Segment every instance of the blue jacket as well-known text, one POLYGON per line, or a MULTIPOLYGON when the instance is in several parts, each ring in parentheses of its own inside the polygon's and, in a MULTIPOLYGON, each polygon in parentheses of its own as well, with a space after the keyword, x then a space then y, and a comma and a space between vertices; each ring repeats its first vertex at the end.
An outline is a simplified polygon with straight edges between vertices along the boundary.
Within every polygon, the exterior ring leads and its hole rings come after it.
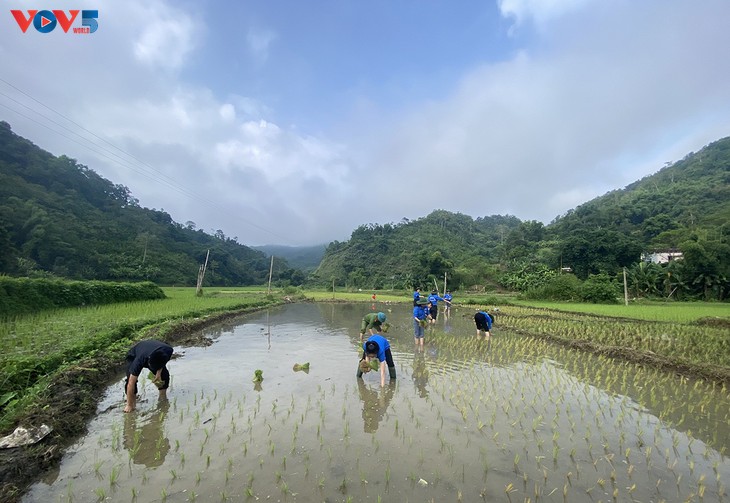
POLYGON ((428 298, 429 302, 431 302, 432 306, 436 307, 438 303, 439 300, 444 300, 443 298, 436 294, 430 294, 428 298))
POLYGON ((481 311, 479 313, 485 316, 487 323, 488 328, 491 332, 492 323, 492 319, 491 317, 488 313, 481 311))
POLYGON ((413 310, 413 317, 419 320, 425 320, 427 316, 427 312, 426 311, 425 306, 415 306, 413 310))
POLYGON ((386 349, 390 349, 390 345, 387 339, 380 335, 371 335, 363 345, 363 351, 365 351, 367 342, 373 341, 377 343, 379 347, 377 357, 380 362, 386 362, 385 351, 386 349))

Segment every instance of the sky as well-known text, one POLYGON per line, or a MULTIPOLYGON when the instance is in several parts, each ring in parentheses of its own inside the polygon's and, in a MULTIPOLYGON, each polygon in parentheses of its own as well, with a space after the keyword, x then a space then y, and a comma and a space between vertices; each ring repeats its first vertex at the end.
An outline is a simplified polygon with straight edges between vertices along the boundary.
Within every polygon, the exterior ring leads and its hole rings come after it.
POLYGON ((67 155, 113 182, 127 187, 142 206, 167 211, 176 222, 226 236, 248 246, 271 244, 302 246, 346 240, 359 225, 393 223, 420 218, 439 208, 476 217, 510 215, 547 224, 576 206, 651 174, 714 141, 730 135, 730 2, 724 0, 320 0, 316 1, 128 0, 122 1, 6 0, 0 10, 0 116, 15 132, 55 155, 67 155), (48 33, 20 26, 30 10, 54 10, 98 10, 96 32, 78 35, 73 29, 83 27, 81 12, 65 33, 60 22, 48 33), (20 24, 11 11, 21 10, 20 24))

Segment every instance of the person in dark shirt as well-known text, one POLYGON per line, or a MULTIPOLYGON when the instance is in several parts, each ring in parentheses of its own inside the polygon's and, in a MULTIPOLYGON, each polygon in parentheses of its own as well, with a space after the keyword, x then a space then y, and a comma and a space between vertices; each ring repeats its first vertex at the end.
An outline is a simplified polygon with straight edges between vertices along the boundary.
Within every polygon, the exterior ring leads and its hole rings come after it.
POLYGON ((170 381, 170 374, 166 367, 173 353, 173 347, 163 342, 155 340, 145 340, 137 343, 128 351, 126 358, 127 365, 125 382, 126 404, 124 409, 125 413, 134 411, 136 407, 137 383, 140 373, 146 368, 155 375, 154 382, 160 392, 161 396, 165 395, 170 381))
POLYGON ((476 327, 476 333, 477 339, 483 332, 486 339, 491 336, 492 319, 488 313, 483 311, 478 311, 474 316, 475 323, 476 327))

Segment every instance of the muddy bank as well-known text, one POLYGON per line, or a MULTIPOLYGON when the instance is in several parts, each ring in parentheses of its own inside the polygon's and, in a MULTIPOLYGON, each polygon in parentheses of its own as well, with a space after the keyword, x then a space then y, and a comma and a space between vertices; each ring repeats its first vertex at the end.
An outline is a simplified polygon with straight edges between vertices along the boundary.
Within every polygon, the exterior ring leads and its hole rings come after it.
MULTIPOLYGON (((96 413, 99 400, 110 382, 110 376, 119 375, 124 369, 125 350, 115 355, 101 354, 82 359, 57 373, 39 397, 34 406, 18 419, 17 425, 29 427, 44 424, 51 426, 54 430, 36 445, 0 450, 0 503, 18 502, 31 483, 59 464, 66 448, 86 431, 87 423, 96 413)), ((200 335, 201 329, 261 309, 257 308, 226 312, 192 320, 183 320, 173 325, 157 326, 137 335, 137 340, 148 338, 158 338, 174 345, 194 346, 209 345, 212 341, 200 335)))

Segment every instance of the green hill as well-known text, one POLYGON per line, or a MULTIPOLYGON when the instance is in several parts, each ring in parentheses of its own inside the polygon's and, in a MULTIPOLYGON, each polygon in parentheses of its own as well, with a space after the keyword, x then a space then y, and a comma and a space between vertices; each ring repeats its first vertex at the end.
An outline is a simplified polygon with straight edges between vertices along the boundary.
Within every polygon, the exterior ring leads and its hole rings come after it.
POLYGON ((512 216, 495 216, 473 219, 469 216, 438 210, 423 218, 392 224, 369 224, 358 227, 347 242, 333 242, 327 248, 321 264, 312 276, 314 281, 364 288, 409 288, 414 285, 429 287, 446 274, 450 285, 460 288, 497 283, 511 289, 525 290, 544 284, 559 271, 570 271, 580 280, 602 273, 613 279, 625 267, 631 268, 632 282, 644 281, 652 286, 635 291, 659 293, 663 276, 666 289, 690 295, 724 299, 730 294, 730 224, 730 137, 713 143, 675 163, 620 190, 616 190, 583 204, 559 217, 547 226, 535 221, 523 222, 512 216), (683 262, 665 266, 641 265, 642 253, 668 249, 680 250, 684 255, 683 262))
POLYGON ((273 245, 254 246, 251 248, 264 252, 268 257, 273 256, 286 260, 290 267, 298 269, 304 272, 311 272, 319 266, 326 248, 325 244, 311 246, 295 246, 273 245))
POLYGON ((635 293, 656 295, 677 292, 677 296, 726 299, 730 294, 730 138, 719 140, 652 175, 587 202, 556 218, 550 225, 497 215, 476 218, 439 209, 421 218, 393 223, 360 225, 346 242, 335 241, 324 247, 247 247, 218 232, 215 236, 175 222, 165 211, 142 208, 126 187, 114 184, 67 156, 56 157, 13 133, 8 123, 0 122, 0 274, 37 276, 54 275, 66 278, 133 281, 150 280, 162 284, 193 285, 208 250, 212 253, 206 278, 207 284, 232 285, 260 284, 268 280, 269 254, 275 255, 274 280, 282 284, 333 284, 366 289, 431 287, 436 280, 441 286, 445 274, 452 288, 502 287, 524 291, 543 286, 560 271, 571 271, 580 282, 600 273, 613 282, 624 267, 628 268, 635 293), (641 253, 669 249, 682 252, 684 260, 663 266, 641 264, 641 253))
MULTIPOLYGON (((75 279, 119 280, 127 281, 148 280, 171 285, 195 285, 199 268, 210 249, 210 259, 206 275, 206 284, 243 285, 262 283, 268 278, 269 263, 264 254, 240 244, 222 235, 211 236, 200 230, 178 224, 164 211, 142 208, 126 187, 114 184, 98 175, 92 170, 65 156, 56 157, 13 133, 8 123, 0 122, 0 273, 11 275, 52 275, 75 279)), ((278 268, 287 268, 284 262, 278 268)))

